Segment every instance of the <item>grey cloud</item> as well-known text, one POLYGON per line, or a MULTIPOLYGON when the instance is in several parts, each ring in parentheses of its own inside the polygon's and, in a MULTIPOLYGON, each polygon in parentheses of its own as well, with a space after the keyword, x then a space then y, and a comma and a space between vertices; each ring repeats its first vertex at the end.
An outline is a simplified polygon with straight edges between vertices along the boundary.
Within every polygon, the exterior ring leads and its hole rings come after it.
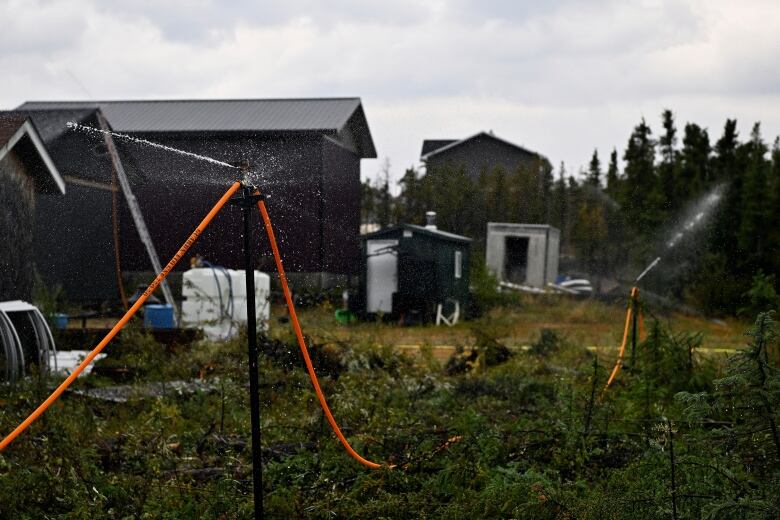
POLYGON ((538 2, 455 0, 368 2, 357 0, 264 2, 83 0, 32 2, 0 0, 0 19, 11 20, 0 34, 0 63, 5 81, 0 86, 0 103, 9 108, 27 99, 84 97, 67 72, 71 71, 96 98, 159 97, 236 97, 362 95, 381 154, 389 154, 399 167, 415 162, 420 140, 427 137, 456 137, 486 128, 549 154, 555 164, 564 158, 572 171, 587 160, 594 145, 606 153, 614 146, 623 147, 632 125, 643 115, 654 122, 664 106, 678 110, 695 105, 697 121, 719 128, 726 116, 766 119, 767 136, 777 132, 780 119, 776 106, 780 71, 774 64, 780 51, 780 8, 774 2, 735 4, 722 0, 562 1, 538 2))
POLYGON ((0 32, 0 56, 12 54, 28 55, 39 53, 55 53, 64 48, 71 48, 77 44, 86 26, 86 20, 79 12, 81 2, 74 2, 74 6, 64 2, 21 1, 13 0, 11 1, 0 1, 0 18, 2 25, 0 32))
POLYGON ((372 3, 359 0, 337 0, 326 2, 314 0, 290 0, 283 2, 243 0, 234 1, 202 0, 195 2, 184 0, 174 0, 163 2, 144 0, 130 2, 119 0, 95 3, 95 8, 104 13, 127 17, 134 20, 143 19, 158 27, 166 39, 173 41, 182 41, 196 44, 212 42, 216 39, 230 35, 238 26, 246 26, 263 28, 286 24, 296 19, 310 18, 324 27, 332 27, 345 22, 365 23, 375 22, 393 25, 411 24, 425 18, 425 4, 408 0, 392 2, 372 3))

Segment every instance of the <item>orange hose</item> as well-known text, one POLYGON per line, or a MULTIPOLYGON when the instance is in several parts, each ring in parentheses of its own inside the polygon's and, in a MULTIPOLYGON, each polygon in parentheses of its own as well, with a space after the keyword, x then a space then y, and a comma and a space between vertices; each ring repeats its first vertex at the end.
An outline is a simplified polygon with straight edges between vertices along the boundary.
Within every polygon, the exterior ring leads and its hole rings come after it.
POLYGON ((46 411, 61 395, 127 323, 159 285, 202 233, 211 221, 230 198, 240 187, 240 183, 235 182, 227 191, 205 217, 165 267, 156 277, 140 297, 103 339, 60 385, 56 388, 50 396, 18 426, 0 442, 0 451, 2 451, 18 436, 46 411))
POLYGON ((618 358, 607 382, 602 392, 602 395, 609 387, 620 370, 626 347, 633 309, 638 290, 637 287, 633 287, 631 293, 631 302, 627 310, 623 337, 619 352, 618 358))
MULTIPOLYGON (((349 455, 365 466, 374 469, 380 468, 381 465, 368 460, 359 455, 351 446, 343 434, 332 414, 322 391, 311 360, 308 351, 297 316, 289 287, 269 215, 263 200, 261 199, 258 204, 274 257, 292 324, 308 373, 321 406, 332 429, 349 455)), ((260 194, 258 189, 254 194, 260 194)))

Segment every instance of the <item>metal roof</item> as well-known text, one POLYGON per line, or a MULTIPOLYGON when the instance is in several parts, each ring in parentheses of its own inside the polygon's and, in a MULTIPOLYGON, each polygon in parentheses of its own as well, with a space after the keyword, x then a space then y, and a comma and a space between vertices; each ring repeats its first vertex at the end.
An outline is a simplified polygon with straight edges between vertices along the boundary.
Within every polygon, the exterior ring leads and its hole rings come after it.
POLYGON ((133 133, 180 132, 262 132, 315 131, 340 136, 346 132, 354 136, 361 157, 375 157, 376 153, 362 106, 360 98, 270 99, 185 100, 52 101, 27 101, 16 110, 77 110, 100 108, 115 131, 133 133))
POLYGON ((463 139, 454 141, 444 140, 430 140, 424 141, 423 150, 420 159, 424 161, 433 156, 461 145, 469 141, 476 139, 489 138, 514 148, 529 155, 540 156, 535 152, 530 151, 520 146, 498 137, 491 132, 486 132, 482 131, 463 139), (444 143, 440 147, 426 151, 425 142, 435 143, 439 142, 444 143))
POLYGON ((469 243, 473 241, 471 238, 444 231, 437 229, 433 229, 417 225, 405 223, 401 223, 394 226, 363 235, 359 238, 364 241, 388 234, 392 234, 400 230, 406 229, 437 238, 464 243, 469 243))
POLYGON ((5 113, 12 114, 18 114, 30 118, 43 141, 49 145, 51 145, 64 134, 68 131, 67 122, 72 121, 80 123, 85 123, 96 111, 95 107, 86 109, 65 109, 61 110, 53 109, 43 110, 39 109, 35 110, 16 110, 5 113))

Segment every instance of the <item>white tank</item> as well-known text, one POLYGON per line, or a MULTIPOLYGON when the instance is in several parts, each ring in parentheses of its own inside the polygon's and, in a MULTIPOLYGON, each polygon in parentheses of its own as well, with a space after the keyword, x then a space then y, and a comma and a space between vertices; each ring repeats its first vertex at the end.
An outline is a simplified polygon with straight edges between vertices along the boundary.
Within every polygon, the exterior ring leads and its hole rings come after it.
MULTIPOLYGON (((184 300, 182 304, 182 327, 201 328, 208 339, 227 339, 236 334, 241 327, 247 324, 245 274, 244 270, 235 270, 218 267, 191 268, 183 274, 182 296, 184 300)), ((269 311, 270 277, 264 273, 255 270, 255 296, 257 312, 257 324, 259 330, 267 330, 269 321, 269 311)))

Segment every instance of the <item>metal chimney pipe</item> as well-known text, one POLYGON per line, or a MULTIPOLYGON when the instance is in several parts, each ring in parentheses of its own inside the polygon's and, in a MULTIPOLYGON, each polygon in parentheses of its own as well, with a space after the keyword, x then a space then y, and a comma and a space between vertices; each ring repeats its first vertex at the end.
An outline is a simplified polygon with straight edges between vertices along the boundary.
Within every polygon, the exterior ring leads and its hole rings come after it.
POLYGON ((426 226, 424 226, 428 229, 435 230, 437 229, 436 220, 436 212, 434 211, 427 211, 426 214, 426 226))

